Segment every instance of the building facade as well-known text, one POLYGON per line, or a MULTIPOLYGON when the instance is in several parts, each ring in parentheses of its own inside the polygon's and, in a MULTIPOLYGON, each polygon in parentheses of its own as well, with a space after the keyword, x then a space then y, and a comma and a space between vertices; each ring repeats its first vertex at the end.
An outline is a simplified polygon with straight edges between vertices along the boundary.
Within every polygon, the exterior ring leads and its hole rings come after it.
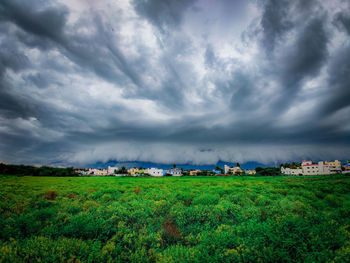
POLYGON ((303 175, 303 171, 302 168, 299 167, 285 168, 282 166, 281 168, 281 172, 282 174, 291 175, 303 175))
POLYGON ((246 169, 245 172, 246 174, 251 175, 255 175, 256 173, 256 171, 254 170, 246 169))
POLYGON ((201 172, 201 170, 192 170, 194 171, 190 171, 190 176, 194 176, 201 172))
POLYGON ((342 169, 341 168, 341 162, 338 160, 334 160, 336 161, 330 162, 325 161, 325 164, 328 165, 329 165, 330 173, 332 174, 341 173, 342 169))
POLYGON ((130 175, 135 176, 140 173, 140 170, 137 168, 130 168, 128 171, 130 175))
POLYGON ((322 161, 320 161, 316 164, 312 163, 312 161, 302 161, 302 169, 303 175, 321 175, 330 174, 330 168, 328 164, 326 164, 322 161))
POLYGON ((115 174, 115 172, 116 172, 120 169, 118 167, 114 167, 108 166, 107 173, 108 171, 108 174, 112 175, 110 174, 115 174))
POLYGON ((148 168, 146 171, 146 173, 150 174, 149 175, 158 177, 163 176, 163 169, 153 168, 148 168))
POLYGON ((181 170, 178 168, 171 168, 173 169, 166 170, 167 175, 168 174, 171 174, 173 176, 181 176, 182 174, 181 170))
POLYGON ((103 176, 107 175, 107 170, 105 169, 101 169, 89 168, 88 172, 86 173, 89 175, 99 176, 103 176))
POLYGON ((224 170, 225 174, 228 174, 232 172, 232 174, 243 173, 243 171, 240 167, 236 166, 237 167, 231 167, 227 165, 224 165, 224 170))

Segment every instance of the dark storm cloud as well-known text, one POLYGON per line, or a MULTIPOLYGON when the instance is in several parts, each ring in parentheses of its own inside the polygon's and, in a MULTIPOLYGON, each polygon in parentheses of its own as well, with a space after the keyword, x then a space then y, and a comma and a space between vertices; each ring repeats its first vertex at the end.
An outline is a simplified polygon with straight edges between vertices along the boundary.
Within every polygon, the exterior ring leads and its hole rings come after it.
POLYGON ((350 106, 350 99, 349 101, 350 93, 350 44, 338 50, 332 59, 330 63, 329 70, 329 75, 328 84, 330 88, 329 91, 329 95, 326 99, 326 102, 322 105, 322 109, 320 109, 321 116, 326 116, 336 112, 337 111, 350 106))
POLYGON ((168 0, 145 0, 137 1, 133 1, 135 6, 135 10, 142 16, 146 17, 148 19, 157 26, 163 30, 168 26, 172 27, 180 24, 184 11, 191 6, 194 2, 194 0, 180 0, 176 1, 168 0))
POLYGON ((281 78, 281 86, 284 90, 277 102, 278 107, 281 111, 282 108, 287 109, 290 102, 291 104, 295 96, 302 87, 302 81, 318 74, 326 59, 328 54, 327 50, 328 36, 324 26, 324 17, 317 17, 307 23, 304 29, 300 32, 299 32, 296 40, 290 51, 286 51, 287 53, 281 62, 282 70, 278 72, 281 78), (289 102, 285 103, 284 98, 288 98, 289 102))
POLYGON ((34 4, 24 1, 20 1, 4 0, 1 4, 1 9, 0 11, 3 18, 16 24, 21 27, 27 31, 39 36, 56 40, 60 40, 63 28, 66 22, 66 18, 68 11, 64 6, 55 6, 50 5, 51 1, 43 2, 44 1, 39 2, 35 1, 34 4), (40 10, 32 10, 35 8, 39 7, 40 5, 40 10), (41 9, 44 7, 44 10, 41 9))
POLYGON ((13 1, 5 0, 0 2, 0 161, 34 163, 69 164, 82 164, 112 159, 169 162, 213 163, 217 161, 254 161, 266 162, 302 158, 345 158, 349 152, 350 133, 349 116, 350 50, 348 40, 350 16, 344 11, 347 5, 340 0, 336 9, 332 1, 214 1, 128 1, 111 3, 107 6, 100 2, 70 1, 13 1))
POLYGON ((261 20, 263 31, 263 43, 269 53, 274 50, 275 45, 283 36, 286 31, 292 27, 292 23, 289 19, 288 13, 291 3, 290 1, 282 0, 268 0, 265 4, 263 14, 261 20))

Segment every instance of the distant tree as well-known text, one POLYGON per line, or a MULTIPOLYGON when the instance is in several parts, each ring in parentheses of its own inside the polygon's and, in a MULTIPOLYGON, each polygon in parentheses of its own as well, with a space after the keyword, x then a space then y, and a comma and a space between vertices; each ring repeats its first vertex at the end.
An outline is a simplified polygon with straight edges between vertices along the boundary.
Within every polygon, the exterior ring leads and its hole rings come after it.
POLYGON ((239 167, 240 167, 240 165, 237 161, 236 166, 239 167))
POLYGON ((176 164, 173 164, 173 168, 176 168, 176 164))
POLYGON ((255 169, 258 174, 260 172, 265 169, 261 167, 256 167, 255 169))
POLYGON ((117 174, 127 174, 127 170, 124 165, 122 168, 118 170, 117 174))

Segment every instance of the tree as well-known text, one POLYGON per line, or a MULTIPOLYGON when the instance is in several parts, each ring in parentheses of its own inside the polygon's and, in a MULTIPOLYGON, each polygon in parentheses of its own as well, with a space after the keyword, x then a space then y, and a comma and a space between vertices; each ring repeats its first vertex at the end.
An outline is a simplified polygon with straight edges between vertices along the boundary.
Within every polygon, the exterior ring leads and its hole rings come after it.
POLYGON ((237 161, 236 166, 239 167, 240 167, 240 165, 237 161))
POLYGON ((176 168, 176 164, 173 164, 173 168, 176 168))
POLYGON ((127 174, 127 170, 124 165, 121 169, 119 169, 117 173, 120 174, 127 174))

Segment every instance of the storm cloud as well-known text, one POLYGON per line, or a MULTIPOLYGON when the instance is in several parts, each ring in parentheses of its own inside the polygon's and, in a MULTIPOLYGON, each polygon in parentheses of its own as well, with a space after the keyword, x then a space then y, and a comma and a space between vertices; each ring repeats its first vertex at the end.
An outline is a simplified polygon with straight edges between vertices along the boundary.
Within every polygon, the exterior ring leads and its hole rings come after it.
POLYGON ((123 161, 147 161, 162 163, 214 164, 218 161, 238 162, 255 161, 266 163, 306 158, 321 159, 348 159, 350 154, 350 8, 348 1, 290 1, 286 0, 214 1, 205 0, 175 1, 144 0, 140 1, 111 1, 107 2, 74 0, 70 1, 58 0, 46 1, 2 0, 0 4, 0 162, 60 165, 81 165, 112 160, 123 161))

